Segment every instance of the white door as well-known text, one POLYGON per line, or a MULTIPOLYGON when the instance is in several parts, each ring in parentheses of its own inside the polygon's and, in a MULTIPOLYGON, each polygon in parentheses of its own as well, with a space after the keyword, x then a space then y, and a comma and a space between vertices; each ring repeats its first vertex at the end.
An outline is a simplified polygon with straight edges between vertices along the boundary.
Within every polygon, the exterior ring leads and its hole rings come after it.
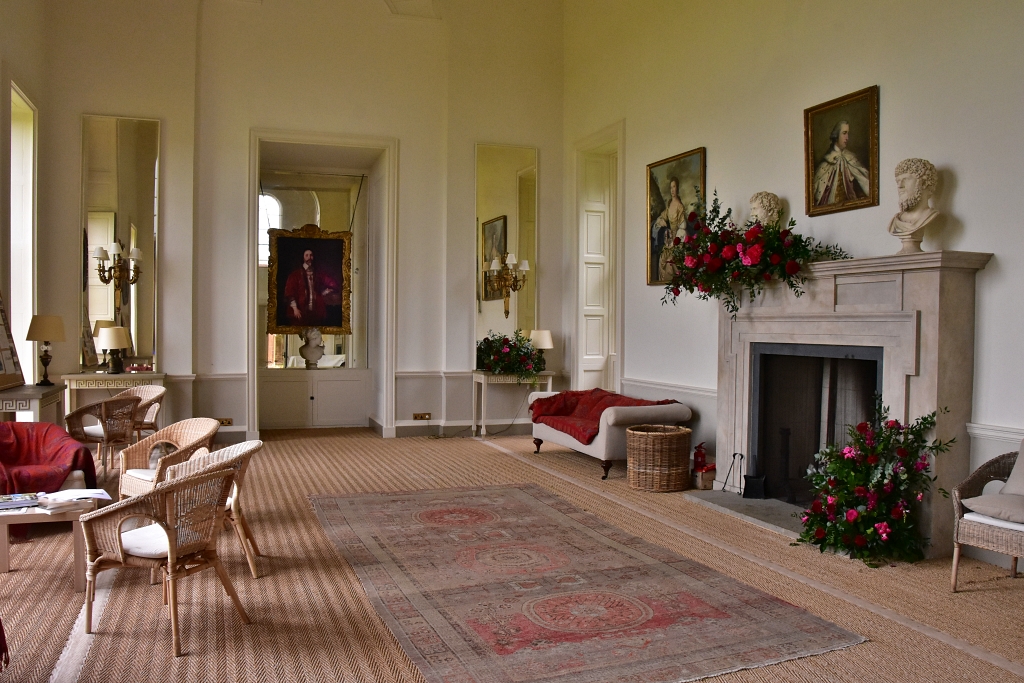
POLYGON ((615 390, 617 351, 615 347, 614 297, 615 269, 614 255, 615 235, 614 217, 615 155, 604 153, 581 153, 578 157, 579 168, 577 194, 578 198, 580 259, 579 284, 576 389, 601 388, 615 390))

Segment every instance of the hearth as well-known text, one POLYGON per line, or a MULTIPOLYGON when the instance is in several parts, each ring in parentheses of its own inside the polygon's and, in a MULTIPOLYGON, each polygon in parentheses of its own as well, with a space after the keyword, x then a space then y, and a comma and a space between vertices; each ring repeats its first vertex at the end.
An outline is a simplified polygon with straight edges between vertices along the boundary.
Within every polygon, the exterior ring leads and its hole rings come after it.
POLYGON ((876 394, 882 385, 883 347, 804 344, 753 343, 751 349, 751 474, 746 480, 745 497, 762 497, 753 494, 759 488, 764 496, 802 505, 811 502, 811 489, 805 475, 815 453, 830 444, 846 445, 847 439, 846 426, 869 419, 876 394))

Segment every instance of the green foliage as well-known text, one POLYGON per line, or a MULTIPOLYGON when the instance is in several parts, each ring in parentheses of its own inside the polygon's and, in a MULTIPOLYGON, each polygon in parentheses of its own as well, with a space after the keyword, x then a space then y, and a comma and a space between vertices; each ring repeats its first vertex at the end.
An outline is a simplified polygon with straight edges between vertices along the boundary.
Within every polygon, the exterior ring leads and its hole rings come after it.
POLYGON ((848 552, 852 556, 873 564, 884 559, 911 561, 921 560, 926 541, 921 535, 918 523, 921 501, 935 478, 930 475, 930 458, 946 450, 955 440, 927 442, 926 435, 936 426, 936 412, 923 416, 906 426, 888 418, 888 410, 878 397, 873 421, 847 427, 851 443, 843 449, 833 445, 817 453, 808 473, 816 494, 811 506, 804 512, 801 541, 818 545, 822 551, 828 549, 848 552))
POLYGON ((508 374, 517 376, 521 382, 534 379, 539 371, 544 371, 546 364, 542 350, 535 349, 530 339, 522 334, 522 330, 516 329, 512 337, 489 331, 488 336, 477 342, 477 369, 497 374, 508 374))
POLYGON ((784 229, 778 221, 764 226, 757 222, 748 222, 741 231, 731 220, 731 208, 723 214, 716 190, 710 210, 698 189, 696 203, 687 220, 686 237, 675 237, 671 260, 676 273, 667 286, 661 303, 675 302, 683 289, 705 300, 716 297, 733 315, 738 311, 742 292, 747 290, 751 301, 773 280, 781 280, 798 296, 802 295, 807 264, 817 261, 852 258, 837 245, 824 245, 794 232, 795 220, 791 219, 784 229))

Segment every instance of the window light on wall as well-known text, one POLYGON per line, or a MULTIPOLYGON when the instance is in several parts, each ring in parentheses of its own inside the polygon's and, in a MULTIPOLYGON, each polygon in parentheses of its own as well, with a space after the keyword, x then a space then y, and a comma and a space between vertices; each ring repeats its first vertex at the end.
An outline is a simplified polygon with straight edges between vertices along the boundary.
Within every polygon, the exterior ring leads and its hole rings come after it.
POLYGON ((258 205, 259 222, 258 227, 258 265, 267 267, 269 259, 269 230, 281 228, 281 203, 274 197, 267 194, 259 194, 258 205))

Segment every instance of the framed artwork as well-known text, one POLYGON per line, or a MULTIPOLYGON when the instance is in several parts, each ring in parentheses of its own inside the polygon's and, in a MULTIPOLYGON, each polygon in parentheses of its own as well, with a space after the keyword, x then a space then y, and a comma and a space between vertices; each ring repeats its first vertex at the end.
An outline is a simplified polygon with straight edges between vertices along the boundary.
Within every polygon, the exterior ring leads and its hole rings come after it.
POLYGON ((503 215, 489 220, 482 223, 480 237, 481 251, 480 255, 481 273, 481 292, 483 301, 501 300, 504 296, 494 284, 494 277, 489 270, 491 262, 497 258, 501 264, 507 253, 507 216, 503 215))
POLYGON ((687 218, 696 207, 697 195, 706 196, 706 149, 701 147, 647 165, 649 219, 647 227, 647 285, 666 285, 672 278, 672 266, 668 263, 674 238, 692 232, 694 228, 687 218))
POLYGON ((23 385, 25 384, 15 345, 11 327, 1 295, 0 296, 0 390, 23 385))
POLYGON ((808 217, 879 205, 878 176, 878 140, 879 136, 878 113, 879 87, 873 86, 804 110, 806 209, 808 217))
POLYGON ((298 334, 309 327, 317 328, 322 334, 351 335, 351 254, 352 232, 325 232, 313 223, 294 230, 269 230, 269 238, 267 332, 273 334, 298 334))

